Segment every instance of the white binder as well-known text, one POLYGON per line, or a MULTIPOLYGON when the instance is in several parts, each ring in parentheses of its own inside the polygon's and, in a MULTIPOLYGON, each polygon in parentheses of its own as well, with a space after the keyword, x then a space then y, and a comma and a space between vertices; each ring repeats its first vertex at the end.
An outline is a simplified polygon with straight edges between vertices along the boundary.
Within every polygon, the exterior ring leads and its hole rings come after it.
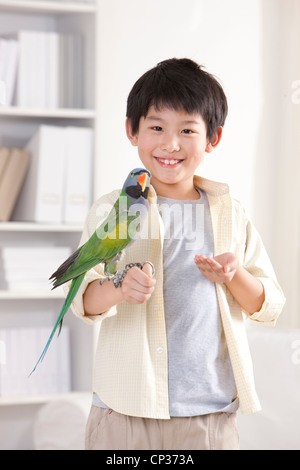
POLYGON ((63 210, 65 159, 65 141, 64 128, 60 127, 42 125, 26 146, 26 149, 31 152, 31 159, 26 178, 13 215, 14 220, 25 221, 30 221, 50 223, 61 223, 63 219, 63 210))

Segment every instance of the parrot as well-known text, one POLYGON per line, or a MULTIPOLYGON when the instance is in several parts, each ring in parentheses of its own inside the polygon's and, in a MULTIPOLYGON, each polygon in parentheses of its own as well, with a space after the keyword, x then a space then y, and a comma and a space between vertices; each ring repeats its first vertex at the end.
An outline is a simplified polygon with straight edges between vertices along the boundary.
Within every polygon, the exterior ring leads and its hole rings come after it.
POLYGON ((151 174, 149 170, 141 168, 136 168, 130 172, 125 181, 119 197, 105 219, 88 240, 88 241, 71 254, 66 261, 62 263, 49 279, 53 285, 52 290, 71 280, 72 280, 68 294, 61 310, 45 347, 30 375, 35 371, 38 365, 44 358, 55 333, 58 328, 59 335, 62 327, 63 319, 77 293, 87 271, 100 263, 104 263, 104 271, 107 278, 102 279, 101 283, 107 279, 111 279, 116 272, 117 264, 122 255, 122 251, 137 238, 148 212, 149 207, 148 196, 149 191, 151 174))

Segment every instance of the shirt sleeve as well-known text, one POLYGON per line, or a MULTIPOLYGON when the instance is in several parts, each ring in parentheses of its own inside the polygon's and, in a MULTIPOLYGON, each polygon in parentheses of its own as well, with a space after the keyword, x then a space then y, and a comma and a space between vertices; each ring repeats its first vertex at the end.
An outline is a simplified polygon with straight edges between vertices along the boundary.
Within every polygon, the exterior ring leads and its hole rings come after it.
MULTIPOLYGON (((91 282, 105 278, 104 269, 104 264, 100 263, 87 272, 79 289, 71 305, 72 312, 86 323, 92 325, 109 317, 116 314, 116 307, 111 307, 108 311, 104 312, 100 315, 86 315, 84 310, 83 301, 83 296, 87 287, 91 282)), ((94 232, 102 218, 99 208, 102 203, 107 215, 107 210, 114 204, 114 196, 118 198, 118 194, 113 194, 112 198, 104 197, 100 200, 91 208, 85 223, 84 229, 80 241, 79 246, 81 246, 88 241, 88 240, 94 232)), ((63 285, 63 289, 66 296, 70 290, 71 281, 63 285)))
POLYGON ((251 320, 263 323, 274 327, 285 303, 285 297, 276 277, 273 267, 266 251, 260 236, 249 217, 247 217, 246 250, 245 248, 244 263, 244 268, 262 282, 264 289, 265 299, 260 311, 256 312, 251 315, 245 312, 251 320))

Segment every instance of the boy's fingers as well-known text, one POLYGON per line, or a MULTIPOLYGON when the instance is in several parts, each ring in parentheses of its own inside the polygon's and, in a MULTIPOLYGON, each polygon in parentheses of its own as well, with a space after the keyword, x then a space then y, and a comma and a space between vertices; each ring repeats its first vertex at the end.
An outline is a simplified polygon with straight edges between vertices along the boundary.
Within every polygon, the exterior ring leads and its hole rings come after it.
POLYGON ((221 264, 216 261, 212 258, 207 258, 207 262, 214 271, 219 272, 223 271, 223 268, 221 264))
POLYGON ((154 267, 149 262, 145 262, 145 264, 143 266, 142 271, 146 274, 151 278, 153 277, 154 273, 154 267))
POLYGON ((155 285, 156 281, 152 276, 152 269, 151 265, 147 263, 147 264, 144 265, 142 271, 140 268, 136 267, 131 268, 128 272, 129 273, 130 273, 133 279, 139 284, 146 287, 151 287, 155 285))

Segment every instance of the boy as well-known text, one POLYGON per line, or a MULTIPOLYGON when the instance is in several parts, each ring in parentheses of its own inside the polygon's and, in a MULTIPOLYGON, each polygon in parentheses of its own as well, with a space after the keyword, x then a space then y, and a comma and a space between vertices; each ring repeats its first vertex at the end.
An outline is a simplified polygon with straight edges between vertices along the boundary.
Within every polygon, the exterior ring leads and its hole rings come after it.
MULTIPOLYGON (((244 414, 261 409, 255 389, 244 324, 244 316, 273 326, 284 304, 284 297, 258 234, 240 204, 231 198, 227 185, 213 182, 194 175, 205 154, 211 152, 220 143, 227 114, 227 101, 222 88, 215 78, 189 59, 172 59, 162 62, 142 76, 133 87, 128 98, 126 129, 131 144, 137 147, 141 162, 152 174, 149 196, 148 235, 136 240, 119 263, 118 270, 131 262, 150 261, 156 269, 153 278, 151 264, 145 263, 142 270, 134 266, 128 270, 120 288, 116 288, 111 281, 99 282, 104 276, 102 265, 88 272, 72 307, 75 314, 91 324, 96 320, 102 320, 94 373, 94 398, 87 426, 86 449, 239 449, 239 439, 236 427, 236 412, 239 406, 244 414)), ((115 203, 120 191, 115 191, 96 202, 89 214, 81 242, 87 241, 101 220, 101 206, 115 203)))

